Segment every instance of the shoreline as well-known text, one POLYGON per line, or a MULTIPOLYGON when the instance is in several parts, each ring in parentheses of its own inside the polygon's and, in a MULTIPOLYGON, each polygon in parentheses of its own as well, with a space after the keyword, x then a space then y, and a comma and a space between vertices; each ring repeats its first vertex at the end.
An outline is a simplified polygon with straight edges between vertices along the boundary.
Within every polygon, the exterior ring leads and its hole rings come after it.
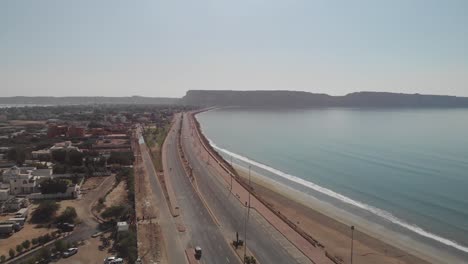
MULTIPOLYGON (((354 225, 356 229, 354 233, 354 261, 365 264, 380 263, 384 264, 409 263, 421 264, 434 263, 464 263, 464 261, 430 245, 423 244, 409 237, 396 232, 356 215, 351 214, 328 203, 294 189, 284 184, 252 171, 251 175, 252 185, 256 193, 261 196, 276 209, 299 226, 326 247, 327 250, 342 258, 345 263, 349 263, 350 255, 350 225, 354 225)), ((246 179, 248 175, 248 169, 237 164, 233 164, 234 168, 242 178, 246 179)))

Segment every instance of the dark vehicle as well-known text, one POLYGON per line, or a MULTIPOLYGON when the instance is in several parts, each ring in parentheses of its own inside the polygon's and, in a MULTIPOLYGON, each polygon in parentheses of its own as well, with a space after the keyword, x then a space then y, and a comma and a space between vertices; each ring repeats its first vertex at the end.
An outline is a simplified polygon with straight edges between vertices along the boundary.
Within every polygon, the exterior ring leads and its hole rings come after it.
POLYGON ((57 223, 57 228, 59 229, 63 232, 70 232, 74 230, 75 226, 74 224, 66 223, 59 223, 58 225, 57 223))
POLYGON ((63 257, 66 258, 70 257, 71 256, 76 254, 78 250, 78 248, 71 248, 67 249, 63 254, 63 257))
POLYGON ((195 257, 198 261, 200 259, 202 255, 202 251, 201 247, 197 246, 196 248, 195 246, 195 257))

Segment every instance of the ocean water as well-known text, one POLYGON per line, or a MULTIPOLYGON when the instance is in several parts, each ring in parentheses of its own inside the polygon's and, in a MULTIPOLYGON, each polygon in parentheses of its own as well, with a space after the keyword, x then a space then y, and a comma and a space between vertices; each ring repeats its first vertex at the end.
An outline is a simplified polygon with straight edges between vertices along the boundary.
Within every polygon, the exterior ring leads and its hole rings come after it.
POLYGON ((464 257, 468 257, 468 109, 355 109, 333 108, 285 111, 231 108, 214 110, 197 115, 204 133, 224 157, 242 166, 251 165, 253 170, 303 192, 384 225, 393 230, 464 257))

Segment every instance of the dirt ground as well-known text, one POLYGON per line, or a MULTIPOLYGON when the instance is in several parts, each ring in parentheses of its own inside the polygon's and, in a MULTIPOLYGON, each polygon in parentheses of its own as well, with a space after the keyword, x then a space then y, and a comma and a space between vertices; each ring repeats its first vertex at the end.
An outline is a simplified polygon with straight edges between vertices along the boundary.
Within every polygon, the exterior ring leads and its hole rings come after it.
POLYGON ((156 199, 152 191, 148 174, 141 161, 141 156, 137 156, 134 166, 135 170, 135 183, 136 215, 138 220, 138 230, 137 234, 138 238, 138 253, 144 263, 166 263, 162 248, 164 248, 160 227, 157 222, 159 213, 158 209, 155 203, 156 199))
MULTIPOLYGON (((50 229, 46 228, 36 228, 36 224, 32 224, 28 222, 26 222, 23 229, 9 237, 5 238, 0 238, 0 255, 8 256, 8 252, 10 248, 16 249, 16 245, 20 244, 26 240, 31 240, 40 236, 53 232, 57 229, 53 228, 50 229)), ((13 217, 13 214, 9 215, 0 217, 0 221, 8 220, 9 218, 13 217)))
POLYGON ((99 237, 95 238, 92 238, 84 242, 84 245, 79 247, 77 254, 68 258, 63 258, 55 263, 62 264, 102 264, 104 259, 110 256, 115 256, 111 253, 108 253, 108 249, 99 250, 99 246, 103 244, 99 237))
POLYGON ((162 247, 161 243, 162 239, 160 226, 153 222, 146 221, 142 223, 139 223, 138 228, 138 237, 139 241, 147 241, 144 243, 140 243, 138 246, 138 252, 144 263, 152 264, 153 263, 160 263, 162 253, 161 249, 162 247))
POLYGON ((128 198, 126 188, 126 183, 125 181, 121 181, 106 197, 104 205, 107 207, 124 204, 128 202, 128 198))
POLYGON ((88 178, 82 186, 81 189, 83 191, 95 189, 98 186, 107 178, 103 177, 91 177, 93 178, 88 178))
POLYGON ((137 164, 135 167, 135 184, 136 206, 136 213, 137 219, 152 219, 156 218, 158 214, 158 210, 155 204, 155 199, 152 193, 151 187, 146 170, 143 169, 141 163, 137 162, 137 164))

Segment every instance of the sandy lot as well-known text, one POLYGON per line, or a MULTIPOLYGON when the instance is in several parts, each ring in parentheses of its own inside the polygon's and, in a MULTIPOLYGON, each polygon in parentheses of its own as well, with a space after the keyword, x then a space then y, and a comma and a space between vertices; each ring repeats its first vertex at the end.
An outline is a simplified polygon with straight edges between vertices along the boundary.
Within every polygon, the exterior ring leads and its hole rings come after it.
MULTIPOLYGON (((31 240, 38 237, 46 234, 51 233, 57 229, 53 228, 50 229, 46 228, 35 228, 37 225, 26 222, 23 229, 9 237, 5 238, 0 238, 0 255, 8 256, 8 252, 10 248, 16 249, 16 246, 26 240, 31 240)), ((7 220, 14 215, 10 215, 8 216, 1 216, 0 219, 2 221, 7 220)))
POLYGON ((89 190, 94 189, 100 185, 106 178, 107 177, 91 177, 93 178, 88 178, 82 186, 81 190, 89 190))
POLYGON ((108 254, 107 249, 99 250, 99 247, 102 243, 99 237, 95 238, 92 238, 84 242, 84 245, 79 247, 77 254, 68 258, 63 258, 55 263, 62 264, 102 264, 104 259, 109 256, 113 256, 109 252, 108 254))
POLYGON ((104 205, 107 207, 124 204, 128 202, 128 197, 126 189, 126 183, 125 181, 121 181, 106 197, 106 199, 104 205))

